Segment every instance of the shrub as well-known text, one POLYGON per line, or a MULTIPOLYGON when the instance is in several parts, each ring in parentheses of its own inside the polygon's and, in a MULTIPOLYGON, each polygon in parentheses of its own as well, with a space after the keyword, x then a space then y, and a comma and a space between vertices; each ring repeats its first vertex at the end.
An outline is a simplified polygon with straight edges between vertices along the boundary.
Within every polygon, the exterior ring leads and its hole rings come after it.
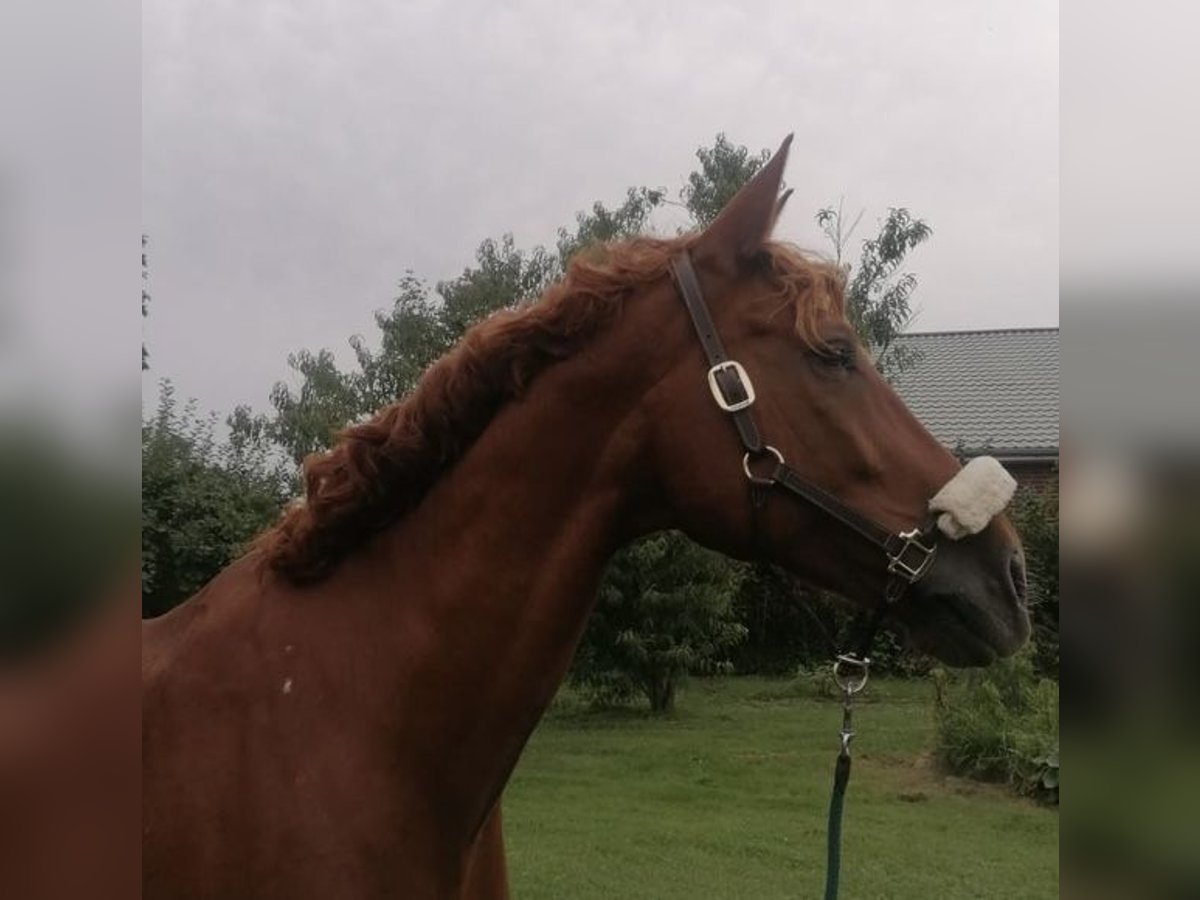
POLYGON ((728 658, 729 650, 745 638, 746 628, 734 618, 732 603, 742 570, 723 557, 696 545, 679 532, 662 532, 638 541, 613 557, 599 592, 597 605, 574 661, 572 679, 601 706, 624 702, 642 693, 654 712, 672 712, 677 684, 688 674, 727 674, 734 669, 728 658))
POLYGON ((1020 533, 1026 556, 1029 604, 1033 626, 1034 664, 1039 674, 1057 678, 1059 666, 1059 522, 1057 486, 1041 490, 1022 487, 1014 499, 1009 513, 1020 533))
POLYGON ((1058 683, 1036 674, 1032 652, 1026 652, 983 669, 951 674, 939 668, 933 674, 936 696, 937 752, 942 763, 954 773, 978 779, 1003 782, 1021 793, 1053 803, 1058 803, 1059 747, 1058 717, 1059 705, 1058 683))

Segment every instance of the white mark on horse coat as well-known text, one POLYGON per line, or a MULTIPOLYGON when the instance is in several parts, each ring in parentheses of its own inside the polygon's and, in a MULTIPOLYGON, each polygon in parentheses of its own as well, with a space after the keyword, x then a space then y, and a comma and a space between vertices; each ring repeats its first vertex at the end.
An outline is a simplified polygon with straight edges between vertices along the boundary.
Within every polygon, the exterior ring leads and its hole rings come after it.
POLYGON ((293 684, 293 680, 291 677, 287 677, 283 682, 282 687, 282 693, 286 695, 290 693, 292 689, 293 684))

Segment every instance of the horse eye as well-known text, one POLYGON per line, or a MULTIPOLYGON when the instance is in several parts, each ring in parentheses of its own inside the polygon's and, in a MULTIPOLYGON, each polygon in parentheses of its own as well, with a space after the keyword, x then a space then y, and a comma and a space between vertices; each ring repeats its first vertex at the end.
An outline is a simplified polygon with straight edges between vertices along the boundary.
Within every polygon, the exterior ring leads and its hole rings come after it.
POLYGON ((856 356, 854 348, 848 345, 840 343, 831 343, 824 349, 816 353, 816 357, 822 364, 830 367, 851 370, 855 368, 856 356))

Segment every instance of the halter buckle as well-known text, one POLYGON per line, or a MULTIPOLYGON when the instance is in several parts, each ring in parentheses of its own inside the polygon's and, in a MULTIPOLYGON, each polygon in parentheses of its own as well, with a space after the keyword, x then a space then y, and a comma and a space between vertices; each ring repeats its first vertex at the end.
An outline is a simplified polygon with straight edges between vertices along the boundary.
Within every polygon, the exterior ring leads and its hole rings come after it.
POLYGON ((899 549, 888 555, 888 571, 902 578, 909 584, 915 583, 927 573, 936 555, 936 544, 928 545, 922 542, 924 535, 920 529, 915 528, 906 532, 901 532, 898 536, 903 542, 899 549))
POLYGON ((753 385, 744 367, 736 361, 728 360, 712 366, 708 371, 707 378, 711 393, 718 406, 727 413, 735 413, 750 407, 755 402, 756 396, 753 385), (743 395, 742 399, 729 400, 725 392, 718 381, 718 376, 727 372, 733 374, 736 379, 736 386, 740 388, 743 395))

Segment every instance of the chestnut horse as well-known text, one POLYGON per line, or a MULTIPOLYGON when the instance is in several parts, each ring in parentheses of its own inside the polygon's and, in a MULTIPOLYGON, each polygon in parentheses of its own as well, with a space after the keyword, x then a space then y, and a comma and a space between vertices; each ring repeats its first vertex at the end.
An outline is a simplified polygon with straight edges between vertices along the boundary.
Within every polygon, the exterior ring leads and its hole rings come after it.
MULTIPOLYGON (((175 611, 144 626, 144 895, 148 898, 494 898, 508 896, 499 798, 520 753, 568 668, 606 562, 616 549, 641 534, 673 527, 733 557, 768 559, 866 609, 882 605, 889 573, 879 548, 817 506, 779 494, 757 509, 747 491, 738 436, 710 393, 705 357, 671 275, 671 259, 686 250, 722 341, 754 381, 756 425, 797 471, 858 514, 897 533, 927 518, 927 502, 960 466, 921 426, 875 370, 844 316, 840 271, 772 240, 787 143, 705 231, 670 240, 634 239, 573 262, 564 279, 535 303, 486 319, 428 371, 413 394, 345 432, 331 451, 306 462, 306 496, 243 557, 175 611)), ((1028 636, 1018 537, 1000 516, 975 536, 941 546, 932 567, 888 615, 919 646, 954 664, 980 664, 1015 650, 1028 636)))

